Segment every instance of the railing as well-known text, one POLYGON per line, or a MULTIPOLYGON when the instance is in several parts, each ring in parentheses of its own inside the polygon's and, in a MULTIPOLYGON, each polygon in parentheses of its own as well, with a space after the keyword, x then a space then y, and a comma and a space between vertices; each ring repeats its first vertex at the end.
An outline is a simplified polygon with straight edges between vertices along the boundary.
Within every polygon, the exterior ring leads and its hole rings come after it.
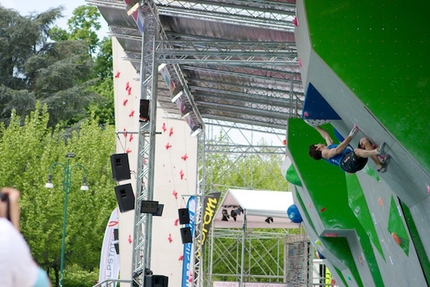
POLYGON ((127 280, 113 279, 110 279, 103 281, 93 286, 94 287, 116 287, 117 283, 132 283, 132 280, 127 280))

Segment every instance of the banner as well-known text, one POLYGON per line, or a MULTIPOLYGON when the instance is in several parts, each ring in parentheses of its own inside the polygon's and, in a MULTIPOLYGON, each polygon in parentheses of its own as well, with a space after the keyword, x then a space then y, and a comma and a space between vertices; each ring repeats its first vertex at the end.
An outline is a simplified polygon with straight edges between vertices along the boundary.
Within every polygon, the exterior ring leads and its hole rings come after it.
MULTIPOLYGON (((192 266, 193 258, 192 253, 193 255, 193 243, 184 243, 183 257, 182 278, 182 282, 181 287, 187 287, 192 286, 193 276, 193 270, 192 266)), ((191 196, 187 203, 187 207, 189 211, 189 224, 186 224, 185 227, 190 227, 191 235, 194 239, 195 225, 195 221, 196 199, 194 196, 191 196)))
POLYGON ((118 244, 118 239, 115 240, 114 235, 115 230, 118 230, 118 208, 115 208, 111 214, 109 221, 106 228, 101 252, 100 265, 99 278, 98 282, 100 283, 106 280, 111 279, 118 279, 120 266, 120 260, 119 255, 116 251, 115 244, 118 244))
MULTIPOLYGON (((203 213, 202 224, 201 239, 202 240, 197 243, 200 245, 200 249, 202 249, 206 241, 207 236, 211 227, 219 202, 219 199, 221 195, 221 193, 217 192, 215 193, 211 193, 206 196, 205 195, 203 206, 203 213)), ((200 258, 200 254, 197 254, 197 258, 200 258)))

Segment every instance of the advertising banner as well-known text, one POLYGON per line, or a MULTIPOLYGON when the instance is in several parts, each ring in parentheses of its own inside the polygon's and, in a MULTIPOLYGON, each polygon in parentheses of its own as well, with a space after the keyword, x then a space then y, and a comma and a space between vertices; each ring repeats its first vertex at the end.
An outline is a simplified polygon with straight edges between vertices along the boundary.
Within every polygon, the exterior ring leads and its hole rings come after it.
POLYGON ((118 208, 115 208, 111 214, 106 228, 101 252, 100 265, 99 278, 98 282, 100 283, 106 280, 111 279, 118 279, 120 266, 120 260, 119 255, 116 251, 115 244, 118 244, 118 239, 115 240, 114 236, 115 230, 118 230, 118 208))

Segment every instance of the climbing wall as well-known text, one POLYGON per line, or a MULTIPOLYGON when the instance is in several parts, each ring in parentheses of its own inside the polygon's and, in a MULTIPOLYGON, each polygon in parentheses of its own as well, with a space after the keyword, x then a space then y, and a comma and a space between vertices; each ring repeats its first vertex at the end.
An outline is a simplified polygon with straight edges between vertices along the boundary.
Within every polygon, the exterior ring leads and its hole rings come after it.
MULTIPOLYGON (((292 160, 296 176, 300 181, 295 180, 293 191, 295 202, 299 209, 303 219, 306 230, 312 240, 315 248, 321 252, 332 267, 330 271, 335 274, 336 282, 345 286, 396 286, 400 284, 406 286, 427 286, 426 279, 422 271, 420 258, 411 242, 411 235, 399 202, 391 189, 386 183, 371 173, 363 171, 356 174, 346 174, 337 167, 329 165, 323 161, 316 161, 310 158, 307 154, 308 143, 316 142, 321 139, 318 133, 301 119, 290 119, 288 133, 288 153, 292 160)), ((329 125, 324 125, 325 129, 331 132, 334 139, 334 129, 329 125)), ((287 180, 292 178, 291 173, 287 180)))
MULTIPOLYGON (((430 27, 426 13, 430 4, 423 1, 384 1, 378 2, 297 0, 296 27, 295 33, 302 76, 307 98, 303 112, 303 129, 293 134, 289 133, 289 151, 301 184, 297 185, 296 200, 300 202, 299 207, 307 216, 309 230, 313 230, 322 246, 329 246, 321 240, 320 228, 326 224, 325 216, 311 208, 324 202, 313 191, 314 179, 308 175, 314 173, 303 166, 302 157, 307 157, 307 146, 313 142, 317 143, 323 141, 310 125, 329 122, 328 129, 335 128, 339 134, 345 136, 355 123, 362 129, 353 142, 355 147, 359 138, 365 136, 377 145, 385 141, 392 159, 387 173, 378 174, 374 164, 370 161, 364 170, 344 179, 339 190, 348 200, 341 205, 347 204, 358 224, 363 227, 375 253, 373 260, 363 253, 357 262, 356 251, 364 247, 362 241, 353 242, 350 236, 345 236, 361 281, 366 282, 370 274, 374 283, 378 285, 373 268, 379 269, 384 286, 394 286, 400 282, 408 286, 428 286, 430 277, 428 265, 430 252, 430 231, 427 224, 430 213, 430 151, 424 147, 429 141, 430 115, 429 111, 430 103, 428 79, 430 75, 430 59, 424 56, 430 45, 428 38, 430 27), (369 274, 360 268, 361 262, 373 261, 369 274), (323 104, 314 104, 315 96, 324 98, 323 104), (294 141, 305 146, 302 150, 294 145, 294 141), (339 118, 333 117, 333 110, 339 118), (312 139, 312 133, 318 138, 312 139)), ((346 270, 340 262, 351 256, 338 253, 328 257, 345 285, 352 286, 361 282, 349 282, 344 270, 354 271, 349 266, 346 270)), ((321 179, 326 181, 333 176, 331 172, 321 179)), ((288 128, 292 129, 298 124, 291 121, 288 128)), ((332 221, 346 220, 335 216, 332 221)), ((321 167, 324 173, 332 167, 321 167)))
MULTIPOLYGON (((154 200, 164 205, 162 216, 153 216, 152 233, 151 270, 156 274, 168 276, 171 285, 181 282, 184 246, 182 242, 178 214, 178 209, 185 207, 190 196, 195 193, 196 183, 196 160, 197 139, 190 136, 190 128, 184 120, 178 120, 167 118, 163 111, 159 109, 157 114, 156 125, 157 134, 156 141, 156 155, 154 181, 154 200)), ((113 38, 115 98, 116 136, 116 153, 127 153, 129 158, 131 174, 131 180, 122 182, 121 184, 130 182, 135 190, 137 176, 136 172, 138 160, 146 161, 139 154, 138 146, 139 130, 139 113, 140 103, 139 76, 129 62, 122 59, 123 51, 118 42, 113 38)), ((134 222, 134 211, 130 211, 119 214, 119 232, 121 267, 121 279, 131 279, 132 246, 134 222)), ((123 287, 131 284, 122 283, 123 287)))

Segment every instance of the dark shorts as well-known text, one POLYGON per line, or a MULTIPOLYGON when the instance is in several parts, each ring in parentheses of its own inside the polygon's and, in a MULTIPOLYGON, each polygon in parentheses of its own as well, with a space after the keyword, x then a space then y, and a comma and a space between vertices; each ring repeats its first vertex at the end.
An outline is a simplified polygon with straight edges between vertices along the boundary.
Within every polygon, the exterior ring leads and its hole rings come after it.
POLYGON ((342 159, 340 164, 340 168, 346 172, 351 173, 355 173, 360 170, 363 169, 366 164, 367 164, 368 158, 358 158, 355 153, 352 150, 351 152, 345 155, 342 159))

